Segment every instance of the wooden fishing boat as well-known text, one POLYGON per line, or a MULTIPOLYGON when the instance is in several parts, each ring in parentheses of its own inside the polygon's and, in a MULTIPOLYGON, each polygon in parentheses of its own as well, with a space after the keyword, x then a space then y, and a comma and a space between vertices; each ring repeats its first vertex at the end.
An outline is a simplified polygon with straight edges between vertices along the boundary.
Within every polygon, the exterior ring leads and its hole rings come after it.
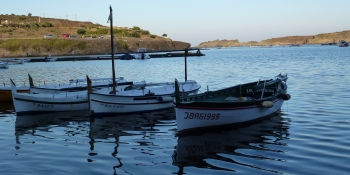
MULTIPOLYGON (((171 91, 174 95, 174 85, 165 83, 149 83, 139 82, 132 86, 120 86, 114 97, 108 93, 111 92, 110 88, 101 88, 93 90, 96 95, 91 95, 91 103, 92 109, 98 113, 126 113, 144 111, 149 111, 167 108, 171 108, 173 100, 170 95, 171 91), (123 105, 123 110, 119 109, 116 111, 112 108, 117 105, 123 105), (105 106, 100 106, 100 102, 104 102, 105 106), (136 105, 141 105, 144 104, 148 104, 140 107, 136 105), (129 104, 134 101, 138 103, 129 104), (158 95, 151 95, 153 93, 158 95), (96 107, 93 105, 98 104, 96 107), (107 109, 113 109, 111 110, 105 110, 107 109)), ((23 94, 18 93, 15 85, 11 79, 11 96, 17 115, 33 114, 53 112, 75 111, 80 110, 89 110, 90 107, 87 92, 87 90, 75 91, 70 92, 68 91, 59 91, 62 93, 45 93, 23 94)), ((190 81, 187 83, 182 85, 182 89, 191 89, 187 91, 187 93, 194 93, 201 87, 194 81, 190 81)), ((91 83, 88 84, 91 88, 91 83)))
MULTIPOLYGON (((90 109, 93 115, 121 114, 132 113, 136 113, 143 112, 160 110, 173 107, 173 98, 171 97, 175 95, 175 87, 174 83, 147 83, 143 82, 137 82, 130 86, 126 86, 122 91, 118 91, 114 94, 110 94, 111 90, 107 90, 103 89, 93 92, 89 92, 89 101, 90 109)), ((196 94, 201 86, 197 82, 192 80, 187 81, 178 83, 181 89, 181 93, 192 94, 196 94)))
POLYGON ((60 93, 56 94, 35 94, 17 93, 15 85, 11 79, 11 87, 13 103, 17 115, 35 114, 53 112, 77 111, 80 110, 88 110, 89 108, 87 101, 87 96, 86 91, 60 93))
MULTIPOLYGON (((186 96, 182 96, 177 88, 176 89, 175 109, 178 132, 179 134, 188 132, 192 130, 196 130, 211 127, 218 127, 226 125, 237 125, 256 121, 275 113, 279 112, 284 101, 289 100, 291 96, 287 92, 287 85, 286 83, 288 76, 279 74, 275 79, 266 80, 237 85, 230 87, 214 91, 209 91, 201 94, 186 96)), ((179 82, 175 81, 177 87, 179 82)))
POLYGON ((135 59, 139 59, 143 60, 146 59, 150 59, 150 55, 148 54, 147 53, 147 49, 145 48, 138 48, 138 50, 136 54, 134 54, 135 59))
MULTIPOLYGON (((143 83, 138 84, 136 83, 130 88, 126 88, 125 91, 116 91, 117 86, 115 81, 113 81, 112 90, 105 92, 92 92, 92 88, 90 87, 91 81, 87 75, 88 88, 89 104, 92 115, 122 114, 131 113, 147 112, 150 111, 160 110, 173 107, 173 100, 172 96, 175 92, 174 85, 167 85, 153 84, 153 86, 143 86, 143 83)), ((112 77, 115 77, 114 62, 114 55, 113 24, 113 20, 112 9, 110 6, 110 13, 109 17, 110 23, 111 43, 112 69, 112 77)), ((182 87, 181 92, 188 93, 192 93, 197 92, 200 87, 195 81, 187 81, 187 77, 186 80, 181 86, 182 87)))
MULTIPOLYGON (((34 86, 33 80, 30 74, 28 74, 29 78, 29 82, 30 86, 16 86, 17 93, 26 93, 37 94, 42 93, 51 94, 55 94, 80 91, 86 91, 83 93, 87 94, 87 90, 86 79, 79 79, 69 80, 69 83, 53 84, 47 84, 36 86, 34 86)), ((0 102, 5 102, 12 101, 12 97, 11 86, 7 86, 3 85, 5 86, 0 86, 0 102)), ((91 80, 93 81, 93 85, 92 83, 93 88, 98 89, 105 87, 111 86, 111 78, 96 78, 91 80)), ((128 81, 123 78, 124 77, 119 77, 117 80, 121 87, 129 85, 131 85, 133 82, 128 81)))

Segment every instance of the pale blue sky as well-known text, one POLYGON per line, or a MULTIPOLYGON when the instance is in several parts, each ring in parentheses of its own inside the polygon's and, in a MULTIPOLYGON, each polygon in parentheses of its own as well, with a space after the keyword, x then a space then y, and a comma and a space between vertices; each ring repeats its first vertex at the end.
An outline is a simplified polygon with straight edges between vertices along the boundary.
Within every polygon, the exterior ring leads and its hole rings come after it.
POLYGON ((10 0, 1 2, 0 14, 5 14, 26 15, 31 12, 33 16, 38 16, 83 21, 89 21, 103 25, 110 26, 107 22, 110 4, 113 9, 114 26, 132 27, 136 26, 149 31, 153 34, 160 35, 166 33, 168 37, 176 41, 188 42, 192 46, 196 46, 203 42, 219 39, 221 40, 226 39, 230 40, 237 39, 241 42, 254 41, 260 41, 266 39, 286 36, 305 35, 314 35, 322 33, 338 32, 346 30, 350 30, 350 0, 239 0, 135 0, 59 0, 53 0, 49 1, 39 0, 23 0, 9 1, 10 0))

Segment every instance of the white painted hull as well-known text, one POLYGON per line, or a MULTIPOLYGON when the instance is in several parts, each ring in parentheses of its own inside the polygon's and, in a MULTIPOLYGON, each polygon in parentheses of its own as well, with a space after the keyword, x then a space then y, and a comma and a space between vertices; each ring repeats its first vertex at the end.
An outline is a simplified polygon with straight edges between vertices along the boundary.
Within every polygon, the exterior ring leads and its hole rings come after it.
POLYGON ((88 110, 89 108, 87 98, 87 94, 70 94, 66 95, 62 94, 27 94, 13 93, 13 102, 17 115, 30 114, 38 113, 53 112, 75 111, 78 110, 88 110))
POLYGON ((146 59, 150 59, 150 56, 148 54, 144 54, 142 57, 142 54, 136 54, 134 55, 135 59, 142 59, 140 60, 146 59))
MULTIPOLYGON (((135 113, 139 112, 152 111, 164 109, 173 107, 173 100, 171 96, 174 95, 175 89, 174 84, 168 83, 151 83, 141 82, 134 84, 134 89, 122 91, 117 92, 116 95, 110 95, 109 92, 103 89, 94 93, 90 93, 90 110, 95 114, 108 114, 106 113, 114 114, 135 113), (158 100, 157 97, 160 97, 164 100, 158 100), (144 100, 139 100, 143 98, 149 98, 144 100), (152 96, 146 96, 152 94, 152 96)), ((181 92, 192 93, 196 93, 200 87, 196 82, 191 80, 184 83, 180 83, 181 92)))
POLYGON ((169 96, 157 96, 157 98, 153 98, 146 96, 123 96, 115 95, 103 94, 89 93, 90 103, 90 109, 94 115, 103 114, 118 114, 133 113, 151 111, 159 110, 173 107, 173 99, 169 96))
POLYGON ((57 61, 57 58, 49 57, 50 58, 46 58, 45 61, 48 62, 52 62, 57 61))
POLYGON ((269 108, 265 108, 260 106, 254 106, 242 108, 218 109, 197 109, 181 108, 175 107, 177 126, 179 133, 183 132, 187 130, 195 129, 199 128, 216 126, 232 124, 238 124, 260 119, 261 118, 270 115, 279 111, 284 101, 281 99, 277 99, 274 103, 273 107, 269 108))

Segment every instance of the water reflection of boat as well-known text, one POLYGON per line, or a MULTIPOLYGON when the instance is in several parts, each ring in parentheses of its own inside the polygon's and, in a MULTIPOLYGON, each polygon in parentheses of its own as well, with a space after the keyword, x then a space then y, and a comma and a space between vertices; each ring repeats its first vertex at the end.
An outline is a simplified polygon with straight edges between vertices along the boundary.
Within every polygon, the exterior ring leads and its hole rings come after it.
MULTIPOLYGON (((45 132, 51 132, 50 129, 57 127, 69 127, 76 126, 76 129, 70 129, 66 131, 68 135, 76 134, 70 131, 78 133, 85 128, 89 128, 88 122, 89 120, 89 111, 72 111, 70 112, 48 113, 36 115, 26 115, 16 116, 15 127, 15 133, 17 142, 20 142, 20 136, 28 134, 33 134, 39 130, 45 132), (77 125, 77 123, 82 123, 87 127, 82 127, 81 125, 77 125)), ((42 137, 46 137, 43 134, 42 137)))
POLYGON ((53 124, 64 125, 65 122, 69 122, 75 120, 87 120, 87 119, 89 115, 89 111, 83 110, 85 111, 72 111, 68 112, 48 113, 36 115, 26 115, 16 116, 16 123, 15 121, 16 128, 36 127, 40 126, 41 127, 45 126, 49 126, 53 124))
POLYGON ((282 149, 277 149, 287 145, 282 141, 288 139, 289 135, 288 129, 289 129, 288 119, 281 117, 281 113, 270 118, 259 123, 240 128, 211 132, 207 132, 196 135, 189 135, 178 138, 178 143, 173 155, 173 165, 178 166, 179 170, 178 174, 185 174, 184 169, 185 167, 192 166, 199 168, 207 168, 207 169, 233 172, 235 166, 229 166, 233 168, 227 168, 229 164, 233 164, 237 166, 241 166, 259 169, 263 169, 281 174, 275 170, 268 170, 268 167, 257 167, 255 160, 263 160, 267 161, 272 160, 278 160, 278 158, 272 158, 278 154, 283 153, 282 149), (212 160, 214 160, 215 164, 211 164, 212 160))
POLYGON ((120 151, 120 138, 127 136, 134 136, 140 139, 136 142, 141 146, 146 146, 150 144, 149 140, 161 135, 161 133, 165 134, 169 134, 172 130, 174 137, 176 133, 175 112, 173 108, 160 111, 147 112, 135 114, 128 114, 115 116, 101 117, 95 117, 91 119, 90 126, 90 131, 89 135, 90 141, 90 149, 94 155, 95 146, 99 145, 94 143, 102 142, 115 143, 112 155, 114 157, 119 161, 119 165, 112 167, 116 173, 122 166, 122 159, 118 157, 118 151, 120 151))
MULTIPOLYGON (((115 116, 97 117, 93 117, 90 124, 91 128, 90 129, 90 139, 96 139, 119 138, 119 136, 138 135, 141 133, 150 132, 158 132, 161 126, 176 126, 175 119, 175 112, 173 108, 170 109, 167 109, 159 111, 147 112, 142 113, 121 115, 115 116)), ((176 133, 174 130, 174 134, 176 133)))

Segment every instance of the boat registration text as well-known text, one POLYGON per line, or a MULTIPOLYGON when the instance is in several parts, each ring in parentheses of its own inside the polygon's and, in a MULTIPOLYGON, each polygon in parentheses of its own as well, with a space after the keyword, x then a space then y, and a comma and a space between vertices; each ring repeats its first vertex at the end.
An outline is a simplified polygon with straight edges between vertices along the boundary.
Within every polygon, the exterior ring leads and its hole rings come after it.
POLYGON ((184 119, 192 119, 207 120, 215 120, 219 119, 220 115, 220 113, 197 113, 189 112, 185 112, 185 116, 184 119))
POLYGON ((54 108, 54 105, 52 104, 45 104, 37 103, 33 103, 33 106, 43 108, 54 108))
POLYGON ((109 104, 101 103, 100 106, 108 108, 124 108, 124 105, 119 105, 109 104))

